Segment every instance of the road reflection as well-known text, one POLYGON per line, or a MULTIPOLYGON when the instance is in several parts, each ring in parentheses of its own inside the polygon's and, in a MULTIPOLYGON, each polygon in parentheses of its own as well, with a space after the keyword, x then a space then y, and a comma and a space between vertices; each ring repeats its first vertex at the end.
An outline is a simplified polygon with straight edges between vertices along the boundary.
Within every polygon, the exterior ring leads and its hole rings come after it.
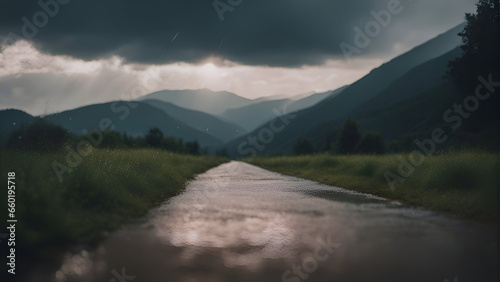
POLYGON ((241 162, 232 162, 210 170, 190 183, 185 192, 156 209, 141 223, 127 227, 111 235, 95 251, 85 251, 67 258, 54 276, 56 281, 287 281, 433 281, 440 282, 447 278, 458 276, 460 281, 498 281, 498 248, 495 228, 451 219, 423 210, 413 209, 375 197, 352 192, 274 173, 241 162))

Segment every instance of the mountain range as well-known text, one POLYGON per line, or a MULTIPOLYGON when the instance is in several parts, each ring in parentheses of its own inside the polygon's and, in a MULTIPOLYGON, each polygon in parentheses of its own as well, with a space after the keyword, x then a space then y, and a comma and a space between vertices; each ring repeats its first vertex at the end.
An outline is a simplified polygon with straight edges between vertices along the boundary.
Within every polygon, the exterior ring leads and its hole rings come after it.
POLYGON ((219 117, 202 112, 186 109, 170 103, 154 99, 141 100, 143 102, 162 110, 167 114, 181 121, 199 131, 204 132, 224 142, 228 142, 248 132, 247 131, 235 123, 223 119, 219 117))
MULTIPOLYGON (((45 116, 47 120, 60 125, 70 131, 80 135, 83 130, 97 129, 101 120, 108 119, 113 124, 114 130, 135 136, 143 135, 152 127, 159 127, 167 137, 181 138, 186 141, 198 141, 201 146, 216 149, 226 149, 232 157, 243 157, 240 146, 265 131, 269 132, 270 121, 285 116, 291 121, 279 132, 273 132, 272 141, 259 145, 258 154, 289 153, 298 138, 308 138, 316 149, 328 147, 337 131, 346 119, 352 118, 358 121, 361 132, 378 131, 388 142, 406 135, 422 135, 442 123, 442 113, 458 96, 459 90, 442 78, 449 61, 461 55, 459 32, 464 28, 462 24, 385 63, 351 85, 320 93, 311 92, 293 96, 278 95, 251 100, 226 91, 215 92, 207 89, 193 90, 164 90, 149 94, 132 101, 120 101, 91 105, 45 116)), ((37 118, 23 112, 11 109, 0 111, 0 143, 4 146, 10 131, 37 118)))
MULTIPOLYGON (((216 148, 247 133, 244 122, 234 121, 222 115, 226 110, 243 108, 255 105, 253 109, 258 113, 264 111, 265 105, 283 101, 281 100, 267 100, 263 98, 252 100, 244 98, 228 92, 216 92, 206 89, 200 90, 168 90, 156 92, 142 97, 133 101, 119 101, 90 105, 70 110, 44 116, 45 120, 59 125, 73 133, 79 135, 84 131, 98 130, 101 120, 109 120, 113 125, 113 130, 135 136, 141 136, 147 133, 150 128, 157 127, 168 137, 181 138, 185 141, 198 141, 202 147, 216 148)), ((24 124, 28 124, 37 118, 19 110, 10 109, 0 111, 0 144, 5 145, 11 132, 24 124)), ((303 95, 285 100, 295 109, 300 109, 327 97, 331 92, 303 95)), ((261 123, 256 123, 252 130, 261 123)))
MULTIPOLYGON (((274 133, 273 142, 266 144, 264 149, 258 150, 260 154, 277 153, 289 153, 295 142, 298 138, 309 138, 313 136, 318 136, 311 141, 318 146, 324 146, 318 140, 325 140, 326 128, 338 127, 341 123, 355 114, 362 116, 380 114, 384 114, 380 106, 387 106, 388 100, 384 98, 389 96, 397 101, 406 99, 414 95, 421 94, 435 86, 436 83, 441 82, 449 60, 457 57, 462 53, 457 49, 461 42, 461 38, 457 35, 465 26, 462 24, 450 30, 401 55, 373 70, 368 74, 348 87, 339 94, 328 97, 320 103, 296 113, 291 123, 282 131, 274 133), (378 103, 378 112, 367 113, 368 109, 378 103), (394 88, 399 90, 394 93, 394 88), (408 85, 407 81, 412 81, 408 85)), ((237 149, 252 136, 258 136, 259 132, 265 130, 267 124, 225 145, 232 156, 241 156, 241 151, 237 149)), ((367 124, 361 124, 361 128, 365 130, 383 131, 384 127, 378 122, 373 121, 371 126, 367 124)), ((383 136, 388 140, 395 136, 405 134, 412 128, 401 128, 383 136)), ((392 116, 393 121, 398 117, 392 116)))
POLYGON ((164 90, 143 96, 137 99, 138 101, 145 100, 157 100, 173 104, 186 109, 202 112, 217 116, 221 115, 226 109, 241 107, 252 104, 252 100, 244 98, 232 93, 224 91, 219 92, 215 92, 208 89, 203 89, 199 90, 164 90))
POLYGON ((248 131, 251 131, 273 118, 287 113, 292 113, 313 106, 328 97, 335 96, 348 87, 345 86, 336 90, 322 93, 315 93, 305 97, 301 95, 295 99, 294 98, 271 100, 265 100, 241 107, 228 109, 222 113, 222 117, 237 123, 248 131))

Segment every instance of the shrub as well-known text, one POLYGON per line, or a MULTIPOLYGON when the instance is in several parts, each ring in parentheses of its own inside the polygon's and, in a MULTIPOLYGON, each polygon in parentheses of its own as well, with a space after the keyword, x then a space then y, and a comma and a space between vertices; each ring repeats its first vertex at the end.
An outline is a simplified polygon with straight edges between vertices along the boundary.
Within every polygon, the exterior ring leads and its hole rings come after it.
POLYGON ((38 119, 30 125, 26 127, 23 127, 11 133, 7 143, 7 148, 12 149, 36 151, 43 151, 47 152, 51 151, 55 151, 59 149, 73 136, 60 126, 48 122, 42 119, 38 119))

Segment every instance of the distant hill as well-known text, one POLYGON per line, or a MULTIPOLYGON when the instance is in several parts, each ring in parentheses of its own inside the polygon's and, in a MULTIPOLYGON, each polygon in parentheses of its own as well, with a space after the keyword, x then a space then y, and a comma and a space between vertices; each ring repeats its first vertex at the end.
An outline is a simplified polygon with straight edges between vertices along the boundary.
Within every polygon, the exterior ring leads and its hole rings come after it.
POLYGON ((344 90, 347 87, 343 87, 336 90, 322 93, 317 93, 309 95, 302 95, 295 100, 294 97, 286 99, 271 100, 259 99, 254 103, 246 106, 226 110, 222 115, 225 119, 230 120, 240 125, 248 131, 251 131, 278 115, 286 110, 287 113, 291 113, 310 107, 331 96, 335 96, 344 90))
POLYGON ((171 103, 167 103, 159 100, 150 99, 141 101, 162 110, 170 116, 178 120, 179 120, 195 129, 208 134, 224 142, 227 142, 245 134, 246 130, 235 124, 230 122, 203 112, 195 111, 182 108, 171 103))
MULTIPOLYGON (((391 84, 388 88, 375 97, 345 116, 352 118, 358 122, 360 132, 374 131, 380 133, 388 143, 396 139, 405 150, 408 145, 412 146, 415 139, 423 140, 432 136, 432 130, 439 127, 445 130, 449 138, 441 148, 452 147, 472 146, 485 149, 498 149, 498 132, 500 117, 498 106, 498 96, 493 96, 486 102, 480 105, 480 110, 475 112, 468 118, 463 120, 463 125, 454 130, 443 119, 443 114, 456 103, 462 103, 465 96, 471 95, 449 81, 443 80, 442 76, 447 69, 447 62, 461 54, 461 49, 456 49, 416 67, 391 84)), ((311 124, 310 128, 297 137, 286 140, 287 136, 276 134, 275 140, 266 146, 262 153, 289 153, 294 143, 297 138, 308 138, 317 150, 322 150, 336 140, 330 137, 335 136, 345 119, 337 119, 322 123, 311 124)), ((240 144, 245 140, 239 139, 234 144, 240 144)), ((293 128, 295 121, 292 120, 289 126, 293 128)))
POLYGON ((295 97, 292 98, 293 102, 287 106, 288 112, 294 112, 311 107, 328 98, 332 98, 338 95, 348 88, 348 86, 344 86, 335 90, 322 93, 318 93, 307 96, 302 97, 299 99, 295 99, 295 97))
POLYGON ((49 115, 44 118, 49 121, 58 124, 67 129, 77 134, 81 134, 82 130, 89 130, 98 129, 102 120, 108 119, 115 128, 114 131, 123 132, 132 135, 137 136, 146 134, 150 128, 155 127, 160 128, 166 137, 170 137, 181 138, 185 141, 198 141, 201 146, 214 146, 219 145, 223 142, 205 132, 199 131, 176 119, 168 115, 163 111, 146 103, 140 102, 133 102, 138 106, 132 109, 128 106, 127 102, 119 101, 107 103, 91 105, 55 114, 49 115))
POLYGON ((443 55, 453 50, 461 44, 461 39, 457 34, 463 29, 464 23, 429 41, 388 62, 373 70, 367 75, 351 85, 339 95, 327 99, 323 102, 307 112, 307 118, 312 118, 318 121, 323 121, 343 118, 357 107, 368 101, 383 91, 392 83, 415 67, 435 58, 443 55))
POLYGON ((200 90, 165 90, 146 95, 137 99, 138 101, 154 99, 173 104, 183 108, 202 112, 217 116, 222 114, 227 109, 245 106, 253 103, 253 100, 244 98, 232 93, 223 91, 221 92, 216 92, 206 89, 200 90))
POLYGON ((286 99, 281 100, 277 100, 265 101, 260 102, 237 108, 229 109, 225 111, 222 115, 224 118, 242 126, 245 130, 250 131, 254 130, 256 128, 277 115, 272 111, 276 109, 280 112, 282 112, 284 106, 292 102, 292 100, 286 99))
POLYGON ((371 100, 355 110, 349 115, 359 122, 361 130, 375 130, 383 134, 384 137, 389 140, 404 134, 422 131, 436 123, 423 122, 433 116, 442 121, 442 115, 444 111, 444 107, 450 107, 455 101, 452 100, 449 92, 452 86, 443 79, 443 75, 446 71, 448 62, 462 54, 460 47, 444 55, 429 61, 413 69, 391 84, 387 89, 371 100), (430 104, 422 103, 426 93, 433 93, 434 104, 430 104), (413 101, 409 105, 408 101, 413 101), (441 93, 436 90, 440 89, 441 93), (434 113, 435 109, 438 113, 434 113))
POLYGON ((0 110, 0 146, 5 146, 7 142, 11 132, 19 128, 23 125, 28 125, 37 118, 32 116, 25 112, 19 110, 13 109, 8 109, 6 110, 0 110))
MULTIPOLYGON (((248 132, 245 129, 231 121, 233 117, 225 117, 215 116, 204 112, 187 109, 168 102, 164 102, 162 98, 175 100, 180 103, 185 103, 189 101, 197 105, 221 111, 223 107, 219 102, 227 106, 242 105, 249 104, 249 115, 237 120, 243 123, 248 120, 255 121, 253 129, 269 118, 260 114, 266 111, 266 106, 270 106, 267 110, 273 116, 273 107, 281 111, 284 105, 289 105, 290 109, 299 109, 321 100, 328 96, 331 92, 314 94, 305 98, 296 100, 290 99, 265 101, 265 99, 253 100, 246 99, 227 92, 213 92, 209 90, 187 91, 163 91, 144 96, 147 97, 158 97, 162 100, 154 99, 146 99, 134 102, 139 106, 135 109, 128 109, 131 115, 122 121, 119 117, 124 114, 123 110, 127 102, 121 101, 113 112, 112 106, 114 102, 91 105, 43 117, 48 121, 60 125, 64 128, 77 134, 81 134, 82 130, 91 130, 99 127, 99 122, 105 118, 109 118, 115 127, 115 131, 124 132, 131 135, 143 135, 152 127, 159 127, 167 137, 181 138, 186 141, 192 141, 196 140, 203 146, 213 147, 232 140, 248 132)), ((0 114, 0 144, 5 145, 11 132, 22 124, 26 124, 37 118, 18 110, 2 110, 0 114)), ((240 115, 245 107, 235 111, 240 115)))
MULTIPOLYGON (((384 91, 347 115, 357 121, 361 132, 372 131, 379 132, 388 141, 400 138, 405 135, 417 135, 427 134, 429 130, 439 126, 443 123, 442 114, 459 99, 461 91, 448 82, 444 81, 442 77, 447 68, 447 62, 461 54, 460 48, 456 49, 444 55, 429 61, 413 69, 394 82, 384 91)), ((323 146, 324 135, 328 134, 328 127, 318 125, 305 132, 302 136, 317 136, 310 139, 318 148, 323 146)), ((339 128, 344 120, 340 119, 329 122, 329 126, 339 128)))
MULTIPOLYGON (((457 35, 463 28, 462 24, 392 60, 375 69, 365 76, 348 87, 339 94, 327 98, 314 106, 298 112, 292 121, 288 124, 284 130, 274 135, 273 142, 266 144, 265 148, 258 153, 289 153, 292 146, 297 138, 307 136, 307 132, 318 125, 323 126, 331 122, 341 122, 349 117, 358 108, 380 95, 392 84, 416 67, 441 56, 445 55, 459 46, 462 39, 457 35)), ((247 140, 249 136, 256 136, 263 126, 248 134, 227 144, 228 151, 233 155, 238 156, 238 146, 247 140)), ((425 87, 432 87, 427 82, 427 72, 419 72, 420 77, 413 77, 418 82, 404 88, 411 92, 410 88, 415 87, 420 90, 413 93, 421 93, 425 87)), ((453 53, 450 57, 442 59, 445 61, 454 56, 458 56, 461 53, 453 53)), ((431 68, 430 73, 436 74, 431 68)), ((443 77, 444 72, 438 76, 443 77)), ((439 69, 443 68, 442 64, 439 69)))

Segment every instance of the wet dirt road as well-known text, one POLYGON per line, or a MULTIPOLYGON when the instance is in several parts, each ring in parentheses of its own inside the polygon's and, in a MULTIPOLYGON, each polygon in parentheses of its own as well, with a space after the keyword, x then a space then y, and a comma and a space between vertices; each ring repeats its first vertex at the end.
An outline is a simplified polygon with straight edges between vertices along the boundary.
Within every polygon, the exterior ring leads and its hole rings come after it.
POLYGON ((451 281, 498 281, 498 249, 496 228, 450 218, 420 209, 415 209, 379 198, 275 173, 247 164, 233 161, 208 171, 191 182, 184 193, 170 200, 155 210, 139 224, 127 227, 111 235, 95 251, 84 251, 67 259, 55 276, 57 281, 104 281, 109 282, 138 281, 142 282, 155 281, 353 281, 402 281, 436 282, 451 281))

